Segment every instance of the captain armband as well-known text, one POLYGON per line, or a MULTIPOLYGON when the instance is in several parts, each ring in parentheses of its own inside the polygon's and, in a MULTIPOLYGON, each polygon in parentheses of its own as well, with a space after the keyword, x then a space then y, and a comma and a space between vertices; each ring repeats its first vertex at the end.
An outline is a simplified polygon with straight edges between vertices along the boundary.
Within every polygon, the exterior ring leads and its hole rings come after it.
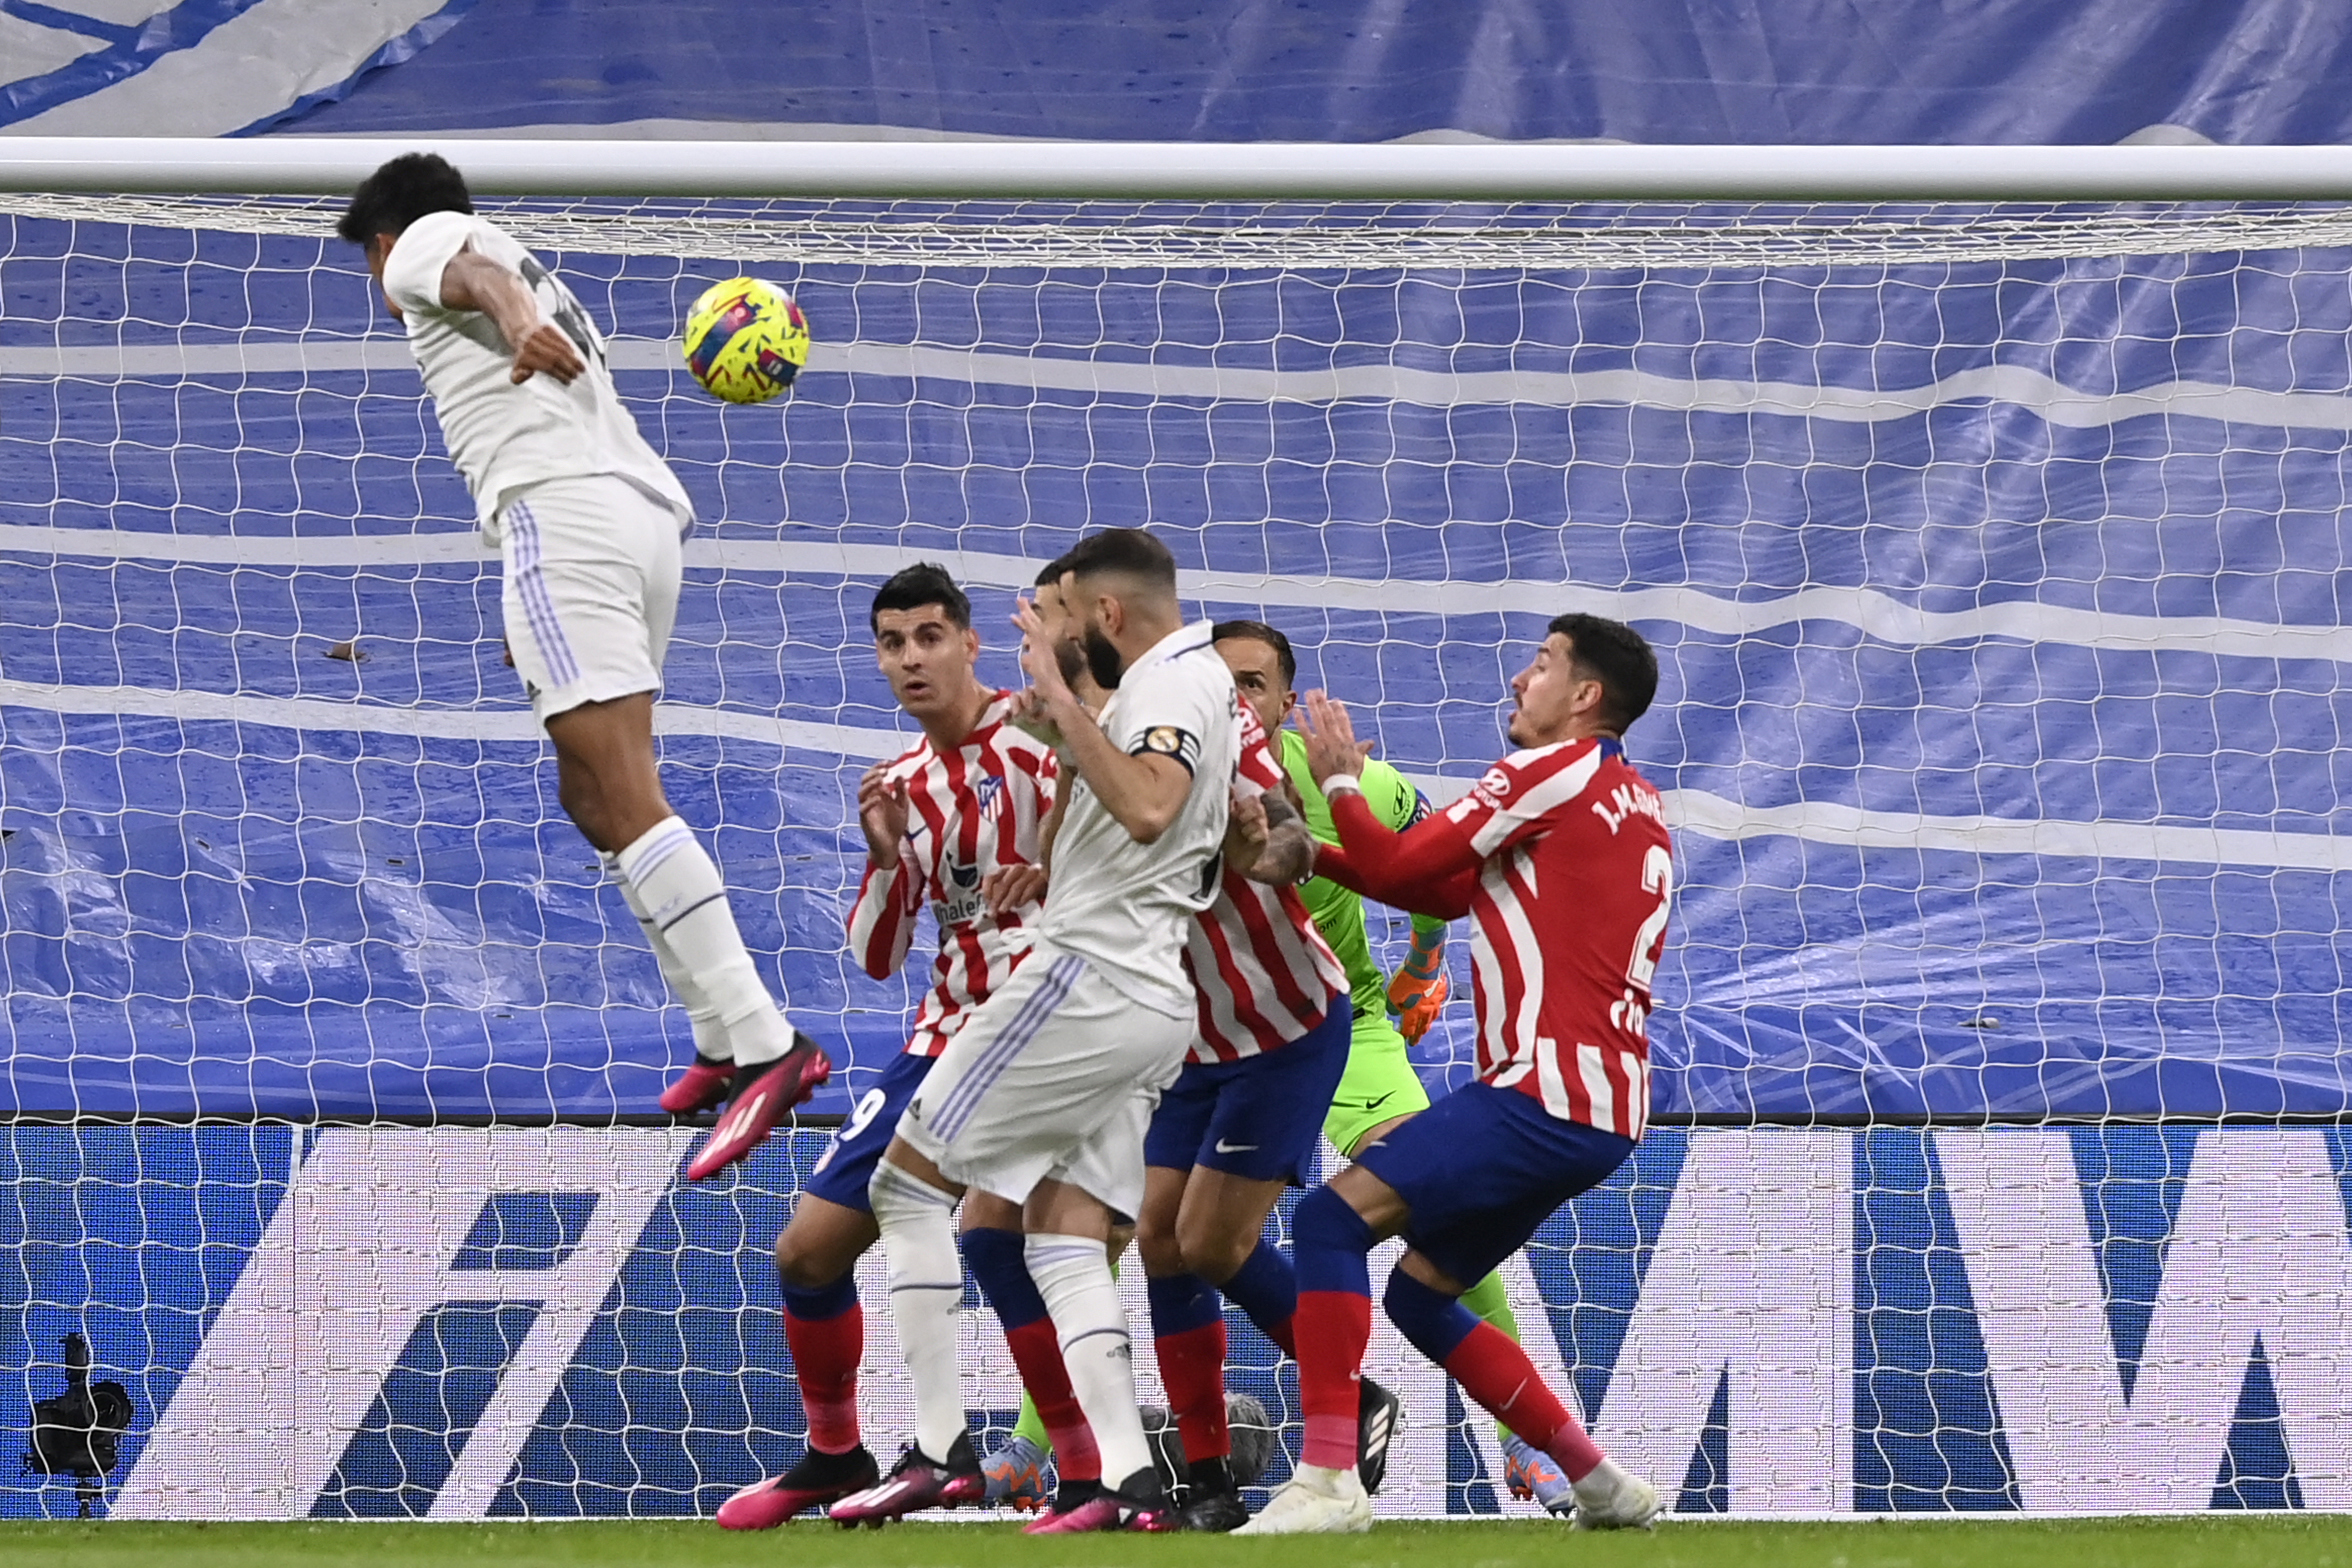
POLYGON ((1195 773, 1200 751, 1199 739, 1189 731, 1177 725, 1155 725, 1146 729, 1129 750, 1130 755, 1139 756, 1156 755, 1168 757, 1177 762, 1190 774, 1195 773))

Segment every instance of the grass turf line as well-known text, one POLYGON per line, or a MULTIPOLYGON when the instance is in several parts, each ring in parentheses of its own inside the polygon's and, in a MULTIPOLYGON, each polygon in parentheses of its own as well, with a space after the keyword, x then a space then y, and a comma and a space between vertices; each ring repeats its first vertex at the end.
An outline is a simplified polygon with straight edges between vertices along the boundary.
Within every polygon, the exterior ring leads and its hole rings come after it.
POLYGON ((844 1532, 814 1520, 755 1535, 730 1534, 698 1521, 613 1521, 481 1524, 355 1523, 199 1524, 0 1522, 0 1558, 12 1568, 315 1568, 348 1561, 374 1568, 432 1568, 479 1563, 511 1568, 953 1568, 1392 1568, 1834 1568, 2337 1568, 2352 1568, 2352 1515, 2273 1514, 2086 1521, 1898 1519, 1829 1523, 1714 1523, 1672 1519, 1653 1534, 1572 1537, 1555 1521, 1390 1522, 1364 1536, 1242 1540, 1213 1536, 1027 1538, 1013 1525, 902 1525, 879 1531, 844 1532))

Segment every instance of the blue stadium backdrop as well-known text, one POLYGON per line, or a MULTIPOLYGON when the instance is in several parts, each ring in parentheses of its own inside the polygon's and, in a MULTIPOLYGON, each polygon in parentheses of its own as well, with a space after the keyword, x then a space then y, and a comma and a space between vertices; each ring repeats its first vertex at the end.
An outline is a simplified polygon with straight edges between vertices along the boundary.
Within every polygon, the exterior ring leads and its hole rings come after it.
MULTIPOLYGON (((714 846, 767 972, 852 1064, 814 1108, 835 1113, 899 1043, 909 989, 856 974, 839 935, 858 869, 848 796, 859 768, 905 743, 862 632, 865 595, 896 564, 936 555, 972 581, 1000 680, 1012 588, 1088 526, 1162 527, 1206 610, 1273 618, 1400 763, 1443 795, 1499 752, 1502 687, 1552 612, 1586 607, 1633 618, 1660 646, 1665 686, 1630 747, 1676 813, 1680 885, 1654 1029, 1662 1126, 1619 1180, 1557 1217, 1510 1279, 1532 1342, 1610 1442, 1701 1512, 2352 1506, 2343 988, 2346 432, 2352 429, 2352 251, 2319 246, 2061 260, 1466 272, 778 267, 814 319, 820 354, 788 402, 729 411, 691 393, 670 340, 683 303, 734 261, 576 251, 560 262, 615 339, 619 381, 702 509, 663 719, 678 804, 714 846)), ((635 1125, 688 1042, 630 919, 554 806, 551 771, 497 645, 496 584, 406 358, 320 208, 140 223, 49 201, 0 220, 0 936, 10 1197, 0 1205, 0 1427, 61 1386, 60 1337, 82 1331, 138 1411, 103 1505, 127 1516, 704 1512, 799 1442, 765 1249, 820 1135, 783 1137, 732 1180, 679 1184, 693 1130, 635 1125)), ((1384 1337, 1413 1419, 1392 1508, 1483 1512, 1499 1505, 1491 1433, 1384 1337)), ((869 1408, 886 1441, 905 1409, 877 1312, 869 1408)), ((1469 1043, 1461 1005, 1420 1052, 1433 1083, 1459 1078, 1469 1043)), ((0 1484, 0 1512, 70 1511, 70 1486, 0 1484)), ((1270 1351, 1245 1334, 1242 1379, 1287 1409, 1270 1351)))
POLYGON ((2213 5, 2204 0, 1871 0, 1865 13, 1847 0, 1659 0, 1638 6, 1579 0, 1536 6, 1498 0, 1400 7, 1386 0, 1010 0, 946 7, 915 0, 849 0, 777 14, 742 0, 201 0, 46 0, 12 7, 0 32, 0 134, 151 135, 467 133, 645 136, 848 136, 1370 142, 1417 136, 1695 143, 2100 144, 2127 140, 2322 145, 2352 137, 2352 15, 2330 6, 2213 5))

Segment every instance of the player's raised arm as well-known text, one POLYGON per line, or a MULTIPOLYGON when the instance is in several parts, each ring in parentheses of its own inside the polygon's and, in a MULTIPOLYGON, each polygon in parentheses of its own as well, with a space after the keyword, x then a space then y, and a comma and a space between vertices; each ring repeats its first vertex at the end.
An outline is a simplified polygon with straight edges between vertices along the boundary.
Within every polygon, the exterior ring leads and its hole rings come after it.
POLYGON ((869 849, 860 888, 846 923, 849 943, 864 970, 874 979, 886 979, 895 973, 907 955, 924 891, 920 877, 902 874, 902 847, 909 823, 908 788, 903 778, 893 777, 889 763, 875 763, 861 778, 858 790, 859 823, 869 849))
MULTIPOLYGON (((585 370, 585 351, 595 338, 583 318, 571 321, 571 330, 547 319, 538 295, 524 273, 479 245, 471 210, 447 208, 425 213, 397 230, 346 234, 362 244, 391 312, 405 323, 415 316, 435 317, 470 312, 488 316, 511 358, 507 380, 517 386, 543 370, 567 386, 585 370)), ((521 252, 524 266, 545 275, 536 260, 521 252)), ((564 309, 577 313, 577 305, 563 293, 564 309)))
MULTIPOLYGON (((1447 922, 1418 912, 1411 917, 1410 951, 1404 962, 1385 982, 1383 995, 1387 1011, 1395 1017, 1398 1033, 1409 1042, 1419 1042, 1442 1012, 1451 994, 1444 963, 1447 922)), ((1368 758, 1359 776, 1366 801, 1383 824, 1401 833, 1435 813, 1428 797, 1388 763, 1368 758)))
POLYGON ((560 327, 543 319, 537 300, 521 275, 469 247, 450 259, 442 271, 439 292, 445 309, 476 311, 489 316, 514 354, 510 379, 518 385, 542 370, 568 386, 586 367, 576 344, 560 327))
MULTIPOLYGON (((1013 622, 1022 631, 1024 654, 1033 645, 1053 658, 1064 682, 1090 717, 1098 716, 1107 695, 1093 682, 1074 635, 1067 627, 1060 586, 1069 569, 1067 553, 1041 568, 1031 596, 1017 599, 1013 622)), ((1044 718, 1041 700, 1033 688, 1013 695, 1012 723, 1034 737, 1058 748, 1061 740, 1059 731, 1044 718)), ((1072 795, 1067 781, 1061 777, 1058 756, 1052 806, 1040 829, 1038 865, 1050 874, 1055 843, 1072 795)))
POLYGON ((1449 999, 1451 986, 1443 964, 1447 925, 1443 919, 1417 912, 1412 915, 1411 952, 1389 981, 1385 993, 1390 1011, 1396 1015, 1398 1030, 1408 1042, 1418 1042, 1427 1032, 1449 999))
POLYGON ((1305 741, 1310 771, 1330 801, 1340 846, 1321 846, 1314 869, 1339 884, 1408 911, 1448 919, 1467 915, 1481 860, 1466 837, 1444 817, 1430 817, 1400 835, 1381 822, 1364 799, 1358 776, 1369 755, 1369 748, 1357 741, 1346 707, 1318 690, 1305 695, 1295 723, 1305 741))

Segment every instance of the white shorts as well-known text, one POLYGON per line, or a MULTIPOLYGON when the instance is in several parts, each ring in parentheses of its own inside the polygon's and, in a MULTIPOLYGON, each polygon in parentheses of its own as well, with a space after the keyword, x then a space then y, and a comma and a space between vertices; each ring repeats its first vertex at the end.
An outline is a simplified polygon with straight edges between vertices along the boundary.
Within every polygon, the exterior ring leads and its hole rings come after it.
POLYGON ((1067 1181, 1130 1219, 1140 1211, 1144 1183, 1143 1138, 1162 1091, 1178 1076, 1196 1024, 1140 1006, 1113 987, 1083 958, 1040 943, 1001 988, 975 1010, 936 1061, 899 1124, 898 1133, 953 1181, 1021 1204, 1042 1180, 1067 1181))
POLYGON ((539 723, 583 704, 657 690, 680 593, 683 520, 673 508, 619 476, 602 475, 544 481, 513 491, 501 505, 502 610, 507 643, 539 723))

